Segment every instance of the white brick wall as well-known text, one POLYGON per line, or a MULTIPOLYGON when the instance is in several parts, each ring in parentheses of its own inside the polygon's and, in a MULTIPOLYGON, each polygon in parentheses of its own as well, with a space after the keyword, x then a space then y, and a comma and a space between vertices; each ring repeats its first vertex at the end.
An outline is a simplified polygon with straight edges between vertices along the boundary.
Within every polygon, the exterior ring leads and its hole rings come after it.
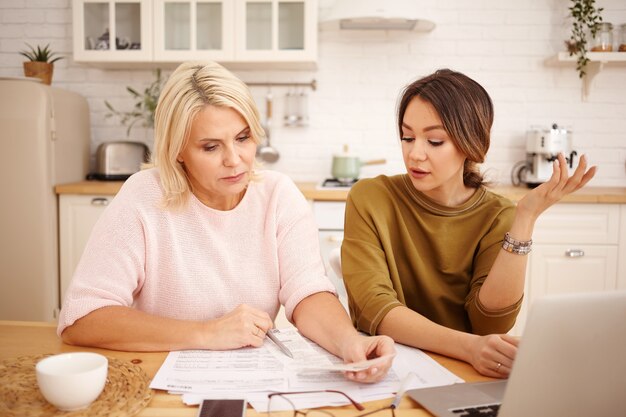
MULTIPOLYGON (((332 154, 340 151, 344 143, 364 159, 387 158, 388 165, 362 168, 363 176, 404 171, 395 131, 395 107, 398 93, 405 84, 438 68, 447 67, 467 73, 485 86, 492 96, 496 110, 491 149, 485 167, 493 178, 505 183, 509 182, 509 172, 514 163, 524 158, 525 130, 532 125, 548 126, 555 121, 574 130, 574 144, 579 153, 586 153, 600 169, 592 185, 603 186, 626 186, 626 64, 609 64, 594 78, 587 101, 581 100, 581 85, 573 64, 558 64, 550 59, 563 48, 563 40, 569 38, 568 0, 484 0, 480 1, 418 0, 420 7, 438 26, 430 33, 320 32, 318 71, 237 71, 245 81, 282 81, 307 82, 314 78, 318 81, 318 91, 307 91, 309 98, 310 126, 297 128, 282 127, 285 88, 272 88, 275 104, 272 141, 281 154, 280 162, 269 167, 289 173, 294 179, 318 181, 329 175, 332 154)), ((120 108, 133 106, 125 89, 127 85, 142 88, 152 80, 151 71, 136 69, 113 70, 73 63, 72 58, 71 0, 1 0, 0 5, 0 76, 22 76, 22 57, 16 52, 24 48, 24 41, 34 44, 51 43, 52 48, 71 58, 55 63, 54 85, 81 93, 89 99, 92 123, 92 151, 100 142, 126 138, 125 128, 113 119, 105 119, 105 98, 120 108)), ((626 3, 622 0, 598 0, 597 5, 604 8, 604 20, 615 24, 626 23, 626 3)), ((254 87, 253 92, 263 112, 267 88, 254 87)), ((151 142, 142 128, 131 131, 131 139, 151 142)), ((321 0, 322 12, 335 0, 321 0)))

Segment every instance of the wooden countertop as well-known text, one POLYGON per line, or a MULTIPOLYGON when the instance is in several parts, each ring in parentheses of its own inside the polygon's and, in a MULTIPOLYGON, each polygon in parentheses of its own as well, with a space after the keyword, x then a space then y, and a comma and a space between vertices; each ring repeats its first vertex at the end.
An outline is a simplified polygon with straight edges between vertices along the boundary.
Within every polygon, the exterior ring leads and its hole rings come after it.
MULTIPOLYGON (((140 365, 150 378, 154 377, 167 355, 167 352, 148 353, 144 352, 124 352, 101 349, 76 347, 64 344, 56 335, 56 323, 0 321, 0 361, 17 357, 49 353, 59 353, 81 351, 90 351, 128 361, 139 359, 140 365)), ((198 412, 198 408, 184 405, 179 396, 167 394, 165 391, 155 390, 152 400, 137 416, 142 417, 161 417, 166 416, 175 417, 179 416, 196 417, 198 412)), ((468 364, 457 360, 434 354, 429 354, 435 360, 455 374, 469 382, 476 381, 491 380, 480 375, 468 364)), ((404 397, 396 413, 396 417, 410 417, 429 416, 431 415, 412 400, 404 397)), ((338 417, 347 417, 355 414, 354 408, 346 407, 332 408, 332 413, 338 417)), ((389 405, 389 399, 364 403, 366 409, 371 411, 389 405)), ((247 417, 267 416, 267 413, 258 413, 249 407, 246 413, 247 417)))
POLYGON ((96 195, 115 195, 119 191, 123 184, 123 181, 86 181, 56 185, 55 190, 56 194, 63 194, 96 195))
MULTIPOLYGON (((626 187, 586 187, 573 194, 567 196, 560 202, 567 203, 595 203, 626 204, 626 187)), ((119 191, 123 183, 122 181, 81 181, 76 183, 62 184, 55 186, 55 193, 60 194, 114 195, 119 191)), ((296 184, 307 199, 318 201, 345 201, 348 194, 348 189, 320 189, 318 183, 308 182, 297 182, 296 184)), ((514 201, 521 199, 529 190, 527 187, 518 187, 510 186, 496 186, 491 190, 514 201)))

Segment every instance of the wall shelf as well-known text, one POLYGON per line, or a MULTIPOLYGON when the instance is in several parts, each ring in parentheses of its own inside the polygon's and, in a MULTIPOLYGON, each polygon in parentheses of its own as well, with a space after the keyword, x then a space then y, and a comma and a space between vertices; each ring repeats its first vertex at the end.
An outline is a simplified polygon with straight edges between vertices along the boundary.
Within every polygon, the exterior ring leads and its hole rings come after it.
MULTIPOLYGON (((583 101, 586 101, 589 94, 591 84, 594 77, 603 69, 605 65, 618 64, 626 65, 626 52, 588 52, 587 57, 589 60, 586 70, 586 74, 582 81, 582 97, 583 101)), ((562 63, 569 63, 576 64, 577 56, 570 56, 569 52, 559 52, 553 60, 562 63)))
MULTIPOLYGON (((626 52, 588 52, 587 55, 591 63, 597 63, 604 64, 612 62, 619 62, 626 63, 626 52)), ((563 62, 576 62, 576 56, 570 56, 568 52, 559 52, 557 56, 557 60, 563 62)))

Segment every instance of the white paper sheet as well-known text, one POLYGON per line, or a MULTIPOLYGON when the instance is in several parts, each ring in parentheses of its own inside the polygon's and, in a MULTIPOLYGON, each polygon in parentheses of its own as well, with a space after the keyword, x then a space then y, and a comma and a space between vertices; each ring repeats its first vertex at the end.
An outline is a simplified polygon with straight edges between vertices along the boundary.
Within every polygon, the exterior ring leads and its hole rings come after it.
POLYGON ((288 328, 274 331, 274 335, 292 354, 294 358, 289 358, 276 346, 269 345, 267 346, 271 353, 288 368, 293 370, 299 373, 321 371, 359 371, 364 370, 383 362, 396 355, 387 355, 373 359, 352 363, 345 363, 339 358, 331 354, 313 342, 301 336, 295 327, 288 328))
MULTIPOLYGON (((175 351, 170 353, 150 384, 151 388, 164 390, 183 395, 183 401, 187 404, 199 404, 202 398, 222 398, 245 397, 258 412, 267 412, 268 402, 267 395, 271 392, 310 391, 330 389, 343 391, 359 403, 392 397, 399 388, 401 383, 409 373, 415 374, 408 389, 464 382, 420 350, 396 344, 397 355, 387 376, 377 384, 362 384, 347 380, 340 370, 344 369, 343 361, 302 336, 293 328, 281 329, 279 338, 290 350, 295 358, 289 358, 272 342, 267 340, 261 348, 249 348, 227 351, 175 351)), ((347 400, 337 394, 317 393, 312 395, 290 396, 290 400, 300 409, 349 404, 347 400)))

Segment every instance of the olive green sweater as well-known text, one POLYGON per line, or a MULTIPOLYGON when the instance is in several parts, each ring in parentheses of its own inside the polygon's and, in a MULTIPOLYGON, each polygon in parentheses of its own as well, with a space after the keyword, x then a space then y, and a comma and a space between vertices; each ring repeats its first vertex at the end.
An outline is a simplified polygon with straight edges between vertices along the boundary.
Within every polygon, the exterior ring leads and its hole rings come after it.
POLYGON ((513 326, 521 304, 521 299, 515 304, 499 311, 490 311, 479 303, 478 292, 500 251, 504 235, 511 227, 515 208, 512 202, 482 187, 465 203, 456 207, 447 207, 436 203, 415 189, 407 175, 388 176, 361 180, 352 187, 347 200, 344 238, 342 246, 342 270, 348 294, 351 315, 356 328, 373 335, 383 318, 394 307, 404 305, 436 323, 457 330, 479 334, 505 333, 513 326))

